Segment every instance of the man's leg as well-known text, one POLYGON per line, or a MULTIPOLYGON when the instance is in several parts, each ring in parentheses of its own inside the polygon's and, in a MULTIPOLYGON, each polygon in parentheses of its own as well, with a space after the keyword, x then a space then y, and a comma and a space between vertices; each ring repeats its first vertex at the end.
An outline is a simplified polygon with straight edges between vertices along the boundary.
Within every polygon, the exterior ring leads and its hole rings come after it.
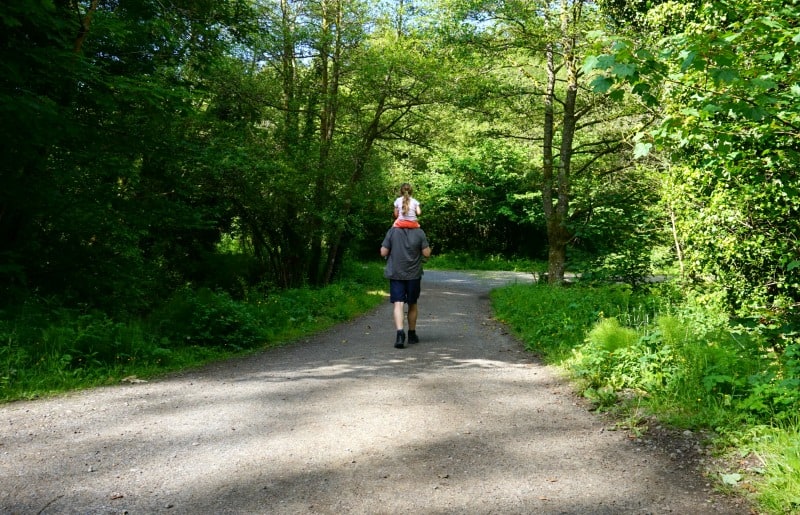
MULTIPOLYGON (((397 331, 403 330, 404 326, 404 302, 400 301, 394 303, 394 319, 397 331)), ((410 314, 409 317, 409 325, 410 323, 410 314)))
POLYGON ((408 319, 409 331, 415 331, 418 313, 417 304, 410 304, 408 308, 408 319))
POLYGON ((418 343, 419 339, 416 333, 416 325, 418 313, 417 303, 414 304, 410 304, 408 310, 408 318, 409 326, 408 339, 409 343, 414 344, 418 343))
POLYGON ((404 313, 404 302, 394 302, 394 318, 397 331, 395 344, 395 348, 404 348, 405 341, 406 339, 406 335, 403 329, 404 319, 403 317, 404 313))
POLYGON ((397 332, 396 337, 395 348, 404 348, 405 345, 406 335, 403 329, 403 324, 404 306, 406 294, 406 283, 402 281, 390 280, 390 300, 393 304, 393 316, 397 332))

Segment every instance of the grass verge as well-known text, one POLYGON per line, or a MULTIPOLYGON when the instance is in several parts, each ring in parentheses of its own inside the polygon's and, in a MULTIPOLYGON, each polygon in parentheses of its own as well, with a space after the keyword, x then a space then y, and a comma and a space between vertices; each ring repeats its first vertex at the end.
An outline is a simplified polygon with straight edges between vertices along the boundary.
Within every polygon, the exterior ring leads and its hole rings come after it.
POLYGON ((135 376, 142 379, 202 365, 211 362, 280 345, 323 330, 368 311, 385 300, 386 283, 382 273, 382 263, 352 266, 341 281, 320 289, 305 288, 265 293, 249 292, 244 299, 235 299, 221 291, 185 288, 174 293, 170 300, 145 317, 117 321, 98 311, 86 312, 49 306, 43 299, 32 299, 12 313, 0 313, 0 402, 37 398, 71 390, 117 383, 124 378, 135 376))
MULTIPOLYGON (((517 284, 493 291, 492 300, 496 318, 508 324, 529 350, 540 355, 545 362, 559 367, 575 381, 580 391, 600 410, 612 411, 623 420, 659 423, 712 435, 709 449, 719 455, 724 468, 713 471, 717 485, 753 499, 766 514, 798 513, 800 506, 800 454, 798 416, 800 408, 800 341, 791 323, 779 334, 764 325, 745 325, 727 316, 720 292, 679 292, 669 283, 635 291, 625 285, 577 285, 562 287, 517 284)), ((647 427, 629 427, 635 436, 647 427)))
POLYGON ((542 273, 547 269, 547 264, 542 262, 528 259, 512 259, 499 255, 490 255, 474 254, 463 252, 442 254, 434 254, 427 263, 426 268, 441 270, 497 271, 508 271, 542 273))

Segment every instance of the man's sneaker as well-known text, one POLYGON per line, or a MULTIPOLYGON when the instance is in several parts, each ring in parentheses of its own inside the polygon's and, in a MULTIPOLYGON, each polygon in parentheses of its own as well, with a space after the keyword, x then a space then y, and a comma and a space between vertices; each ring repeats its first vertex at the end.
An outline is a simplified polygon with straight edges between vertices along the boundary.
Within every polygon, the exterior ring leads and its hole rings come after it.
POLYGON ((397 333, 396 341, 394 345, 395 348, 401 349, 405 347, 404 342, 405 344, 405 332, 401 330, 398 330, 397 333))
POLYGON ((416 331, 412 331, 410 330, 408 334, 408 343, 411 344, 415 344, 419 343, 419 339, 416 333, 416 331))

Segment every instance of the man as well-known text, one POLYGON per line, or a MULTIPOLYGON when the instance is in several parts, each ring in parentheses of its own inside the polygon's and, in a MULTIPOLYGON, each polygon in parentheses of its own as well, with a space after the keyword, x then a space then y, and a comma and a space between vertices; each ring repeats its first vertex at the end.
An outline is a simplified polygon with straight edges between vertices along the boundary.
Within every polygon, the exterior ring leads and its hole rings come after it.
POLYGON ((420 342, 416 333, 416 325, 418 312, 417 301, 421 291, 422 263, 423 259, 431 256, 431 250, 425 232, 420 228, 406 229, 391 227, 387 233, 380 249, 381 256, 388 258, 384 274, 390 280, 390 301, 394 307, 393 317, 397 331, 395 348, 401 349, 405 347, 406 335, 404 331, 404 304, 408 304, 408 340, 410 344, 420 342))

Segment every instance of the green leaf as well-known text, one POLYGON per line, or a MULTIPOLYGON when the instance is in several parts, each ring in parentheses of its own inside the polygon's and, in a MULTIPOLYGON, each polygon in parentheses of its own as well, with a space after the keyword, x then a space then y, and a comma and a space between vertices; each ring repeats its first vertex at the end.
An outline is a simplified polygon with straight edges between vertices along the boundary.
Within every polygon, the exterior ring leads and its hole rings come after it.
POLYGON ((615 75, 619 77, 628 77, 633 75, 636 70, 636 66, 632 64, 618 63, 612 67, 611 72, 615 75))
POLYGON ((724 484, 731 485, 735 485, 743 479, 743 475, 736 473, 730 474, 721 474, 721 477, 724 484))
POLYGON ((730 67, 736 60, 736 55, 732 53, 724 51, 721 51, 714 56, 714 62, 720 67, 730 67))
POLYGON ((766 118, 768 113, 763 109, 757 106, 752 107, 748 107, 742 110, 743 115, 750 120, 758 122, 763 120, 766 118))
POLYGON ((800 267, 800 261, 791 261, 787 266, 787 271, 790 271, 796 268, 800 267))
POLYGON ((731 83, 735 81, 739 76, 738 71, 734 69, 730 68, 714 68, 709 72, 716 83, 731 83))
POLYGON ((645 48, 640 48, 636 50, 635 54, 637 58, 645 60, 651 60, 655 59, 655 57, 651 51, 645 48))
POLYGON ((697 55, 697 53, 693 51, 685 51, 680 53, 683 60, 681 64, 681 72, 684 72, 692 66, 697 55))
POLYGON ((650 152, 652 148, 652 144, 643 142, 636 142, 634 149, 634 158, 638 159, 647 156, 650 152))
POLYGON ((611 87, 614 83, 614 81, 612 78, 601 76, 602 77, 597 77, 591 81, 590 85, 595 93, 606 93, 611 87))
POLYGON ((622 101, 624 98, 624 91, 620 89, 610 92, 608 97, 615 101, 622 101))
POLYGON ((585 73, 589 72, 599 67, 599 57, 591 55, 586 57, 586 58, 581 69, 582 72, 585 73))
POLYGON ((660 104, 660 101, 658 97, 649 93, 646 93, 642 95, 642 100, 649 106, 655 106, 660 104))
POLYGON ((651 87, 649 83, 642 82, 638 82, 640 83, 635 84, 632 89, 632 92, 639 95, 643 95, 647 93, 651 90, 651 87))
POLYGON ((605 54, 605 55, 598 56, 598 64, 600 68, 606 69, 612 67, 616 63, 616 59, 614 55, 605 54))
POLYGON ((20 27, 23 25, 18 18, 12 16, 5 13, 0 13, 0 19, 2 19, 3 25, 7 28, 11 28, 20 27))
POLYGON ((776 21, 770 18, 766 17, 760 19, 761 22, 766 26, 773 29, 780 29, 782 28, 780 24, 776 21))
POLYGON ((610 68, 615 65, 615 56, 606 54, 597 56, 591 55, 586 58, 581 70, 585 73, 594 70, 604 70, 610 68))
POLYGON ((773 89, 777 88, 777 84, 774 80, 761 78, 755 78, 750 82, 754 85, 766 90, 773 89))
POLYGON ((613 51, 617 52, 623 50, 629 49, 631 45, 627 42, 619 40, 618 40, 613 43, 612 47, 613 51))

